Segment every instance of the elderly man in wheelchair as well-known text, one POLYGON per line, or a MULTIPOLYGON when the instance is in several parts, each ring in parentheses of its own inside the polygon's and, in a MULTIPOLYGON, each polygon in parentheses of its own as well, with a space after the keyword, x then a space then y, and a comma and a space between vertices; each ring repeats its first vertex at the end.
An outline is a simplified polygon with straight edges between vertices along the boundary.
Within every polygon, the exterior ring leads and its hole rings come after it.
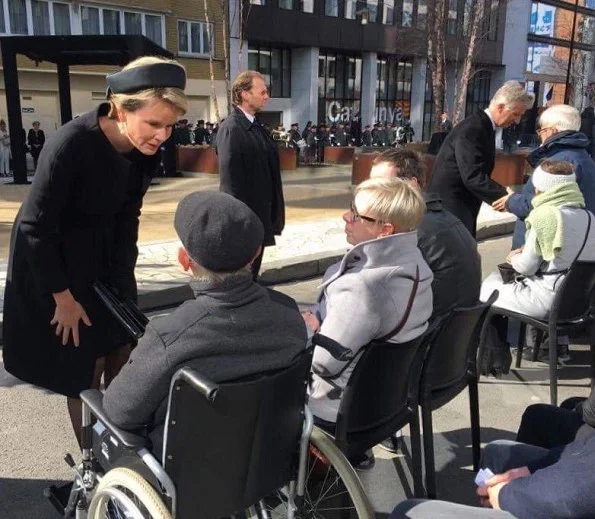
POLYGON ((78 467, 70 454, 65 459, 76 472, 72 490, 59 496, 54 488, 47 495, 65 517, 90 518, 214 518, 230 516, 251 517, 373 517, 373 513, 352 467, 327 435, 312 426, 312 417, 305 405, 306 386, 313 354, 306 346, 306 330, 294 300, 254 283, 250 271, 251 260, 259 254, 264 232, 260 220, 246 205, 226 194, 195 192, 181 201, 175 214, 175 227, 182 244, 178 258, 184 269, 192 272, 191 286, 195 296, 170 315, 151 321, 126 365, 104 394, 93 389, 83 392, 82 462, 78 467))

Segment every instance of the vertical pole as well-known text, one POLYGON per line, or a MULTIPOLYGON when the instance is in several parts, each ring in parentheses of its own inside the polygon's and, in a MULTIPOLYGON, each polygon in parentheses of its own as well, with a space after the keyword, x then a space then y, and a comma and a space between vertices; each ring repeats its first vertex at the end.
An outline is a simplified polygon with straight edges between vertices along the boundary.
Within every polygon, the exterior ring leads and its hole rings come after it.
POLYGON ((570 94, 570 81, 572 61, 573 56, 575 35, 578 0, 575 0, 575 3, 573 15, 573 19, 571 35, 569 51, 569 56, 567 70, 565 87, 564 104, 569 104, 570 94))
POLYGON ((68 64, 59 61, 57 64, 59 91, 61 122, 63 125, 72 119, 72 107, 71 102, 70 79, 69 68, 68 64))
POLYGON ((10 38, 3 38, 1 46, 5 85, 8 121, 8 125, 10 136, 14 184, 27 184, 26 159, 21 114, 21 107, 19 85, 15 48, 9 43, 10 38))

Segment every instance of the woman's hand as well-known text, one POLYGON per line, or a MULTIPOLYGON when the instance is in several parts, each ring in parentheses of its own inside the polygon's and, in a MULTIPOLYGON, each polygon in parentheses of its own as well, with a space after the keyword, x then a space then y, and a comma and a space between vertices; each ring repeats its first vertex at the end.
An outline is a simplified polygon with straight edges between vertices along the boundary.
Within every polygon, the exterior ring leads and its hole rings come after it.
POLYGON ((62 344, 67 345, 71 332, 74 345, 78 347, 80 343, 79 338, 79 322, 81 319, 86 326, 93 326, 83 307, 73 297, 70 290, 66 289, 65 291, 53 294, 54 299, 56 303, 56 308, 53 318, 49 324, 56 325, 56 336, 62 336, 62 344))
POLYGON ((520 248, 512 250, 508 255, 506 258, 506 262, 510 264, 512 259, 514 256, 523 252, 524 246, 521 246, 520 248))
POLYGON ((320 322, 316 316, 311 312, 307 311, 302 313, 302 316, 307 326, 315 333, 319 332, 320 326, 320 322))

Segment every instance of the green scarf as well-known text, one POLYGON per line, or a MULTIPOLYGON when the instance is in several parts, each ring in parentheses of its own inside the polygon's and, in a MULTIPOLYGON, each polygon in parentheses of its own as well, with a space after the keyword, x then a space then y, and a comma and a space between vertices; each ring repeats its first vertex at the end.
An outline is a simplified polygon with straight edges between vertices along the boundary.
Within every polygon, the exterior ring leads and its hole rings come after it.
POLYGON ((562 218, 559 207, 564 206, 585 207, 584 198, 576 182, 554 187, 545 192, 535 196, 532 201, 533 209, 525 220, 527 231, 533 227, 537 237, 537 251, 545 261, 551 261, 561 250, 563 241, 562 218))

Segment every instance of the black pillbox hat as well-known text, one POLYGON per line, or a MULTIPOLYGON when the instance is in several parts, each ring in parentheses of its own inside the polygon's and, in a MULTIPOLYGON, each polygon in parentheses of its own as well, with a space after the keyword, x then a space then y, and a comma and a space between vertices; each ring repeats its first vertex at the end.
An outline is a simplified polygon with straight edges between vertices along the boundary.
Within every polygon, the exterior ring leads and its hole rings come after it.
POLYGON ((264 228, 259 218, 247 205, 228 194, 219 192, 200 191, 189 194, 179 202, 174 219, 174 227, 185 249, 194 260, 207 269, 216 272, 227 272, 241 269, 253 259, 264 240, 264 228))

